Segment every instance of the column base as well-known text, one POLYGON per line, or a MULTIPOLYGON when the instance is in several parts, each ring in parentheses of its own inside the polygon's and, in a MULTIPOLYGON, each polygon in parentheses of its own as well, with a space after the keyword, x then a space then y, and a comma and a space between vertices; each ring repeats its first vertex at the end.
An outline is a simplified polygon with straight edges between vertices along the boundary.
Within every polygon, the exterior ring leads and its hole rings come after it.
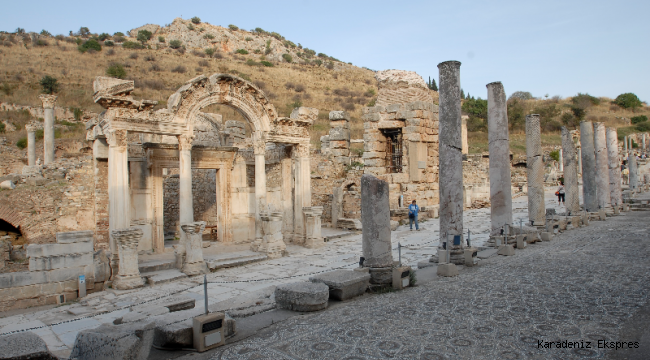
POLYGON ((210 273, 206 263, 204 261, 193 263, 185 263, 181 271, 187 275, 190 276, 200 275, 210 273))
POLYGON ((369 268, 370 277, 370 284, 381 285, 392 285, 392 274, 393 270, 392 267, 378 268, 372 268, 373 267, 369 268))
POLYGON ((133 289, 138 288, 144 286, 144 281, 141 276, 137 275, 117 275, 114 279, 112 285, 113 289, 124 290, 133 289))

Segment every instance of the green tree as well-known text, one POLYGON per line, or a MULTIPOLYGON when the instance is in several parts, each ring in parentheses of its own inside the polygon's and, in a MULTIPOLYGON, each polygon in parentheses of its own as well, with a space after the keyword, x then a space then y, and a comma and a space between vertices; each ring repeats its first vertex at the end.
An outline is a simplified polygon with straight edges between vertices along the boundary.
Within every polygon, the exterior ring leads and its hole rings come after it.
POLYGON ((642 107, 642 103, 638 97, 633 93, 623 93, 625 94, 620 94, 614 101, 615 104, 621 107, 626 109, 631 108, 634 110, 638 107, 642 107))
POLYGON ((435 79, 432 79, 430 76, 427 85, 429 89, 434 91, 438 91, 438 88, 435 79))
POLYGON ((51 95, 58 92, 59 84, 58 86, 57 79, 51 76, 47 75, 40 80, 40 84, 42 88, 42 92, 45 94, 49 94, 51 95))
POLYGON ((513 98, 521 100, 530 100, 534 98, 530 92, 522 91, 515 91, 510 97, 509 99, 513 99, 513 98))
POLYGON ((292 56, 286 53, 282 55, 282 57, 286 62, 291 63, 292 61, 292 56))
POLYGON ((146 30, 139 30, 137 36, 137 40, 143 43, 143 44, 150 40, 152 36, 152 34, 150 31, 146 30))
POLYGON ((511 130, 518 129, 523 129, 525 125, 525 115, 526 113, 524 103, 520 98, 511 98, 507 102, 507 112, 509 125, 511 130))
POLYGON ((179 40, 172 40, 170 41, 169 42, 169 46, 173 49, 177 49, 181 47, 182 46, 182 42, 179 40))
POLYGON ((463 89, 461 87, 461 99, 465 99, 465 94, 463 89))
POLYGON ((649 119, 648 118, 646 115, 638 115, 640 116, 635 116, 631 118, 631 122, 632 124, 636 124, 640 123, 645 122, 649 119))
POLYGON ((106 75, 117 78, 122 79, 126 78, 126 71, 122 65, 120 64, 113 64, 108 67, 106 71, 106 75))
POLYGON ((89 50, 101 51, 101 46, 97 40, 93 39, 89 39, 78 46, 78 50, 83 53, 84 53, 89 50))
POLYGON ((78 34, 81 36, 85 37, 90 35, 90 31, 88 27, 80 27, 78 34))
POLYGON ((98 40, 100 41, 104 41, 110 38, 110 35, 107 33, 102 33, 98 36, 98 40))
POLYGON ((581 122, 584 118, 586 114, 586 110, 580 107, 571 107, 571 111, 576 119, 581 122))
POLYGON ((553 160, 558 161, 559 161, 559 150, 554 150, 550 152, 549 155, 553 160))
POLYGON ((239 28, 235 25, 231 24, 227 26, 230 28, 228 29, 235 31, 239 30, 239 28))
POLYGON ((468 131, 472 132, 479 131, 485 131, 487 123, 487 100, 483 100, 480 98, 476 99, 470 98, 466 98, 462 103, 462 111, 469 116, 467 123, 467 127, 468 131))
POLYGON ((40 32, 41 35, 46 36, 51 36, 51 33, 48 31, 44 29, 40 32))
POLYGON ((201 23, 201 19, 199 17, 195 16, 196 17, 192 17, 191 20, 192 23, 197 24, 201 23))

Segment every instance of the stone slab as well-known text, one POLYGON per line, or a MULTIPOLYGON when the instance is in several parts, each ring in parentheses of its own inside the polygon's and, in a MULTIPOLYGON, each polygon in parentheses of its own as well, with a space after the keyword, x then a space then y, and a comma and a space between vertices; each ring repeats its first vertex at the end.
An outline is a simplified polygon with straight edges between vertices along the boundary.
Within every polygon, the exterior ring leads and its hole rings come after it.
POLYGON ((90 230, 85 231, 60 232, 56 234, 56 240, 58 244, 65 244, 83 242, 92 242, 94 237, 94 231, 90 230))
POLYGON ((310 278, 310 281, 317 283, 318 282, 326 284, 329 288, 329 297, 339 300, 346 300, 363 294, 368 288, 371 275, 367 272, 340 269, 334 271, 318 275, 310 278))
POLYGON ((457 276, 458 274, 458 270, 455 264, 449 263, 441 263, 443 264, 438 264, 437 269, 437 275, 439 276, 450 277, 457 276))
POLYGON ((81 242, 58 244, 31 244, 27 246, 27 257, 42 257, 55 256, 79 253, 92 253, 94 249, 92 241, 90 242, 81 242))
POLYGON ((177 269, 171 269, 167 270, 163 270, 141 274, 146 280, 149 285, 155 285, 162 284, 179 280, 184 279, 188 277, 186 274, 182 272, 177 269))
POLYGON ((278 307, 289 310, 303 312, 318 311, 326 308, 328 304, 329 292, 329 287, 323 283, 299 282, 297 283, 285 284, 277 286, 275 292, 275 299, 278 307))
POLYGON ((32 332, 23 332, 14 334, 6 336, 0 337, 0 359, 7 360, 54 360, 58 359, 50 353, 44 341, 39 336, 32 332))
POLYGON ((498 254, 501 255, 506 256, 510 256, 515 255, 515 251, 513 246, 511 245, 503 245, 499 247, 498 254))
POLYGON ((103 324, 96 328, 78 332, 70 358, 73 359, 105 359, 128 360, 147 360, 153 342, 155 325, 152 321, 151 323, 133 323, 121 325, 115 325, 103 324))
POLYGON ((477 253, 477 257, 480 259, 486 259, 497 254, 498 250, 496 249, 487 249, 485 250, 480 251, 477 253))

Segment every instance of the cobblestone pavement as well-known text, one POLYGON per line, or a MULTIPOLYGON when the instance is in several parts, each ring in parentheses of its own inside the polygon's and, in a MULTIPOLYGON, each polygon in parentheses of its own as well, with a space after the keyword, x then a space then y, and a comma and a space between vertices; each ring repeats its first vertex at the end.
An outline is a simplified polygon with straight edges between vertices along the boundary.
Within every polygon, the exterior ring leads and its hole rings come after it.
POLYGON ((274 325, 247 339, 219 349, 211 359, 474 359, 557 359, 604 358, 609 350, 598 348, 598 341, 628 341, 619 337, 619 330, 647 301, 650 290, 649 242, 650 212, 630 212, 604 221, 595 221, 588 227, 568 231, 545 243, 537 243, 511 257, 493 257, 472 268, 462 269, 458 277, 436 279, 424 285, 402 291, 363 298, 324 312, 294 317, 284 322, 274 325), (591 348, 538 348, 538 342, 565 341, 590 342, 591 348))

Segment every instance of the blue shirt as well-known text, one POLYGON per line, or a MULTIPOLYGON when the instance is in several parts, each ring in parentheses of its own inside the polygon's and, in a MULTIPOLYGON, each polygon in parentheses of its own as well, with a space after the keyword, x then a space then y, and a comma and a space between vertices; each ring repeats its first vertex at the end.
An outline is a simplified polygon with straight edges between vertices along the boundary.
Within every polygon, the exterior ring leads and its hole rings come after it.
POLYGON ((409 209, 409 213, 414 215, 417 216, 419 211, 419 209, 418 205, 410 204, 408 208, 409 209))

